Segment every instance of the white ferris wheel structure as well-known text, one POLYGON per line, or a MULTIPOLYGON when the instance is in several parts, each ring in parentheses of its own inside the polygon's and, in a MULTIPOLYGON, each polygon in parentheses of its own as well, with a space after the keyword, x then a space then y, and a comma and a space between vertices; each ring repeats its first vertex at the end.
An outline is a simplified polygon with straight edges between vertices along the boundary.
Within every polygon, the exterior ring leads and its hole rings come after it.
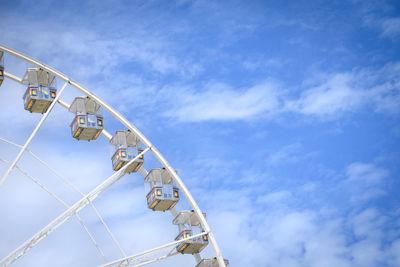
POLYGON ((58 202, 64 206, 65 210, 40 230, 16 248, 11 248, 9 253, 5 256, 0 256, 0 267, 10 266, 31 249, 70 219, 75 217, 88 235, 104 261, 103 267, 108 266, 142 266, 160 261, 169 257, 190 254, 194 256, 194 265, 200 267, 226 266, 228 262, 223 256, 203 211, 199 207, 192 195, 177 173, 154 145, 127 119, 102 99, 79 83, 57 70, 33 58, 11 48, 0 44, 0 87, 5 77, 26 87, 24 98, 24 108, 28 111, 42 114, 40 120, 24 144, 19 144, 0 136, 0 141, 16 147, 19 151, 13 161, 0 158, 1 163, 7 165, 5 174, 0 174, 0 188, 7 186, 7 179, 12 172, 18 172, 31 180, 58 202), (31 151, 29 146, 52 111, 55 105, 60 105, 75 114, 75 119, 71 124, 71 133, 73 138, 80 140, 94 140, 100 135, 107 139, 116 149, 112 159, 112 165, 115 172, 89 192, 85 194, 51 166, 31 151), (172 223, 178 226, 178 236, 170 242, 132 255, 126 253, 93 203, 94 200, 125 176, 136 171, 142 175, 150 190, 146 196, 148 207, 154 211, 169 211, 172 216, 172 223), (48 188, 19 165, 20 160, 24 153, 28 153, 82 197, 72 205, 69 205, 48 188), (121 258, 114 260, 109 260, 79 214, 86 207, 92 209, 118 249, 121 253, 121 258), (21 77, 8 72, 4 62, 5 55, 15 57, 33 66, 27 69, 25 75, 21 77), (113 135, 105 129, 103 123, 103 117, 97 113, 101 108, 125 126, 113 135), (83 96, 77 96, 73 102, 69 103, 62 99, 62 93, 69 87, 75 87, 83 96), (145 154, 150 152, 158 161, 159 165, 150 170, 146 170, 143 164, 145 154), (184 195, 191 209, 178 211, 174 205, 180 200, 180 192, 184 195), (209 243, 215 256, 203 259, 200 253, 209 243), (59 88, 55 88, 56 80, 63 85, 59 88))

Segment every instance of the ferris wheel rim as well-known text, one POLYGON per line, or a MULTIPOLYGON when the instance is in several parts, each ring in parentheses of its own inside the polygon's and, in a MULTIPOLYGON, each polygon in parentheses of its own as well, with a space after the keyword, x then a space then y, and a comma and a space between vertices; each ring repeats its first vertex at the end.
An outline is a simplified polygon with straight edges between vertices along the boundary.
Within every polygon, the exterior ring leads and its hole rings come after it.
MULTIPOLYGON (((68 84, 72 86, 101 105, 106 110, 126 127, 131 130, 156 158, 168 171, 185 196, 196 215, 198 216, 201 227, 208 235, 208 239, 211 244, 219 266, 226 266, 219 247, 212 231, 197 203, 188 189, 181 179, 166 159, 156 147, 148 140, 146 136, 142 133, 128 120, 110 105, 92 92, 82 85, 56 69, 43 63, 36 59, 4 45, 0 43, 0 50, 10 55, 12 55, 40 68, 54 75, 68 84)), ((9 78, 16 81, 20 78, 10 73, 9 78)), ((66 104, 60 99, 58 101, 61 105, 66 104)), ((108 139, 112 136, 105 134, 105 137, 108 139)))

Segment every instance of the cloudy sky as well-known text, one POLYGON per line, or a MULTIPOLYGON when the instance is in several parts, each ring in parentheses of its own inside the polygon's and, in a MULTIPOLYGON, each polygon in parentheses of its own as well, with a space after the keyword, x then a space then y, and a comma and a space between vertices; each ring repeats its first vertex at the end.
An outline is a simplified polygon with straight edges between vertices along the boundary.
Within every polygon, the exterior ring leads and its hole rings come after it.
MULTIPOLYGON (((400 266, 400 4, 396 1, 186 1, 0 1, 0 43, 32 56, 59 70, 87 87, 119 111, 142 131, 176 169, 204 211, 225 257, 234 266, 400 266)), ((57 105, 30 147, 32 151, 73 183, 83 192, 88 192, 112 174, 110 158, 112 149, 104 137, 92 142, 78 142, 71 138, 69 128, 73 115, 57 105)), ((125 177, 97 200, 95 204, 128 255, 172 241, 178 232, 170 214, 152 212, 146 208, 143 178, 139 173, 125 177)), ((6 255, 61 213, 64 208, 19 171, 15 169, 0 190, 0 259, 6 255)), ((16 262, 15 266, 95 266, 104 262, 77 220, 73 218, 16 262)), ((23 110, 22 96, 25 88, 7 79, 0 89, 0 137, 23 144, 40 119, 40 114, 30 114, 23 110)), ((18 165, 53 191, 70 206, 81 198, 27 153, 18 165)), ((81 216, 109 260, 120 258, 120 254, 91 209, 81 211, 81 216)), ((22 76, 29 65, 6 54, 6 71, 22 76)), ((162 262, 162 266, 195 266, 192 256, 177 256, 162 262)), ((0 141, 0 158, 11 162, 19 151, 14 147, 0 141)), ((105 129, 112 133, 124 126, 105 113, 105 129)), ((68 86, 62 98, 68 102, 81 93, 68 86)), ((144 167, 150 169, 160 166, 149 154, 144 167)), ((0 170, 3 174, 8 166, 0 161, 0 170)), ((179 209, 189 208, 183 199, 179 209)), ((213 255, 207 247, 202 256, 213 255)))

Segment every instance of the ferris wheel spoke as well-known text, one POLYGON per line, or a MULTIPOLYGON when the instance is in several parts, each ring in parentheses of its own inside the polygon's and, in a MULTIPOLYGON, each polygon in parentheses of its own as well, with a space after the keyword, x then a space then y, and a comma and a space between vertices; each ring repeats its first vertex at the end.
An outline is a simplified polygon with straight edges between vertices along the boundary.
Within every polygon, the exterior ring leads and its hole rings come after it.
MULTIPOLYGON (((48 164, 29 149, 27 147, 26 152, 27 152, 33 157, 37 160, 45 167, 57 177, 63 181, 64 183, 70 187, 76 192, 82 196, 84 196, 84 194, 74 185, 71 182, 56 171, 48 164)), ((4 138, 0 137, 0 141, 2 141, 9 144, 19 148, 21 148, 24 146, 15 143, 11 141, 4 138)))
MULTIPOLYGON (((27 177, 40 187, 55 199, 60 203, 66 208, 71 208, 54 193, 46 187, 24 170, 17 165, 15 165, 15 168, 19 170, 23 175, 27 177)), ((102 257, 106 262, 108 261, 106 257, 96 241, 81 218, 77 212, 76 217, 77 219, 88 235, 94 245, 99 252, 102 257)), ((7 164, 12 164, 8 161, 0 158, 0 162, 1 161, 7 164)))
POLYGON ((139 172, 143 175, 141 176, 146 177, 148 175, 148 171, 143 167, 143 165, 139 168, 139 172))
MULTIPOLYGON (((31 180, 45 191, 49 194, 60 203, 64 206, 68 208, 69 208, 69 206, 55 194, 52 192, 37 180, 24 170, 20 167, 17 165, 15 165, 15 168, 18 170, 25 176, 31 180)), ((9 165, 12 163, 8 161, 1 158, 0 157, 0 161, 1 161, 9 165)))
POLYGON ((79 201, 72 206, 45 227, 0 261, 0 266, 7 266, 25 254, 29 250, 71 218, 78 212, 88 205, 108 188, 123 177, 126 173, 125 174, 125 169, 142 155, 150 149, 146 147, 146 149, 133 159, 127 164, 118 171, 112 175, 101 184, 99 185, 79 201))
POLYGON ((5 77, 10 79, 21 84, 22 84, 22 78, 21 78, 6 71, 4 71, 4 75, 5 77))
POLYGON ((91 200, 90 203, 90 204, 92 208, 93 209, 100 220, 108 233, 120 251, 123 256, 126 257, 127 255, 117 240, 114 235, 111 231, 108 226, 105 222, 97 209, 92 202, 91 200))
POLYGON ((193 254, 193 255, 197 263, 199 263, 201 261, 201 257, 199 253, 197 253, 193 254))
MULTIPOLYGON (((82 196, 85 196, 80 190, 64 177, 57 172, 52 168, 49 165, 28 149, 25 150, 29 153, 42 164, 47 168, 55 175, 59 178, 65 183, 82 196)), ((90 205, 101 222, 117 247, 120 251, 123 256, 127 256, 125 252, 106 223, 97 209, 92 202, 93 201, 90 201, 90 205)), ((17 147, 21 147, 23 146, 14 143, 6 139, 0 137, 0 140, 17 147)))
POLYGON ((32 133, 24 145, 21 149, 17 156, 12 163, 0 181, 0 187, 2 186, 13 169, 19 160, 22 156, 26 149, 29 145, 38 132, 41 127, 49 115, 52 110, 54 106, 57 102, 60 96, 68 84, 68 82, 66 82, 60 90, 56 97, 55 98, 52 102, 48 109, 42 117, 41 119, 32 133))
POLYGON ((207 232, 203 232, 198 234, 182 239, 168 243, 164 245, 139 253, 123 258, 110 262, 98 267, 126 266, 142 266, 153 262, 159 260, 178 254, 173 251, 177 244, 209 234, 207 232), (157 253, 159 253, 166 250, 169 252, 166 255, 159 257, 157 253), (154 257, 155 253, 158 257, 154 257))
MULTIPOLYGON (((157 257, 159 258, 152 259, 136 265, 132 265, 135 267, 137 267, 147 265, 154 262, 162 260, 175 255, 179 253, 178 252, 174 252, 175 253, 169 253, 163 256, 157 257)), ((172 251, 174 251, 175 248, 173 248, 172 251)))

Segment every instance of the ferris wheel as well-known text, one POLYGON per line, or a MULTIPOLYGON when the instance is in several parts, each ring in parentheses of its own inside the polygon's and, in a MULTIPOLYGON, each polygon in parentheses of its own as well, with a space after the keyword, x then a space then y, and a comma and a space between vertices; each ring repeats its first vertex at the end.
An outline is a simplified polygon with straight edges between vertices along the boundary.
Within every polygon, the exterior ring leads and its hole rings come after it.
MULTIPOLYGON (((206 219, 206 214, 199 207, 191 194, 177 173, 153 144, 129 121, 116 110, 88 89, 52 67, 46 65, 35 59, 8 47, 0 44, 0 87, 6 78, 23 85, 26 90, 23 96, 23 107, 28 112, 41 114, 41 118, 24 144, 18 144, 13 141, 0 136, 0 141, 9 145, 13 146, 19 150, 13 161, 0 158, 1 163, 7 165, 5 173, 0 178, 0 187, 6 188, 8 178, 12 172, 18 172, 31 180, 64 207, 64 211, 31 237, 4 256, 0 256, 0 267, 9 266, 27 253, 70 219, 75 217, 83 228, 103 260, 102 266, 141 266, 160 261, 164 259, 182 254, 193 254, 195 261, 194 265, 199 267, 225 266, 230 262, 223 258, 213 233, 206 219), (143 196, 147 202, 147 207, 155 212, 168 211, 172 216, 171 224, 176 225, 177 235, 175 239, 168 243, 133 254, 126 253, 94 204, 92 202, 126 175, 135 173, 143 175, 148 194, 143 196), (71 139, 91 141, 103 137, 109 142, 113 149, 110 165, 114 173, 87 193, 83 193, 80 189, 53 168, 30 149, 30 144, 46 121, 53 109, 58 104, 72 114, 73 119, 70 125, 71 139), (69 187, 80 195, 80 200, 76 201, 73 205, 69 205, 37 179, 19 165, 22 155, 29 153, 35 160, 46 168, 69 187), (117 248, 121 253, 121 258, 114 260, 109 260, 94 236, 89 230, 84 220, 79 213, 86 207, 92 209, 117 248), (21 77, 8 72, 4 62, 5 55, 17 58, 31 65, 21 77), (125 128, 116 131, 112 134, 105 129, 107 115, 116 118, 125 128), (66 87, 75 87, 82 95, 76 96, 70 104, 61 98, 66 87), (143 164, 149 151, 159 163, 150 170, 146 170, 143 164), (200 253, 209 243, 215 256, 202 258, 200 253), (192 209, 178 210, 176 205, 184 197, 192 209), (56 87, 57 82, 63 84, 60 88, 56 87), (108 114, 103 116, 102 110, 108 114)), ((3 84, 2 90, 6 89, 3 84)))

